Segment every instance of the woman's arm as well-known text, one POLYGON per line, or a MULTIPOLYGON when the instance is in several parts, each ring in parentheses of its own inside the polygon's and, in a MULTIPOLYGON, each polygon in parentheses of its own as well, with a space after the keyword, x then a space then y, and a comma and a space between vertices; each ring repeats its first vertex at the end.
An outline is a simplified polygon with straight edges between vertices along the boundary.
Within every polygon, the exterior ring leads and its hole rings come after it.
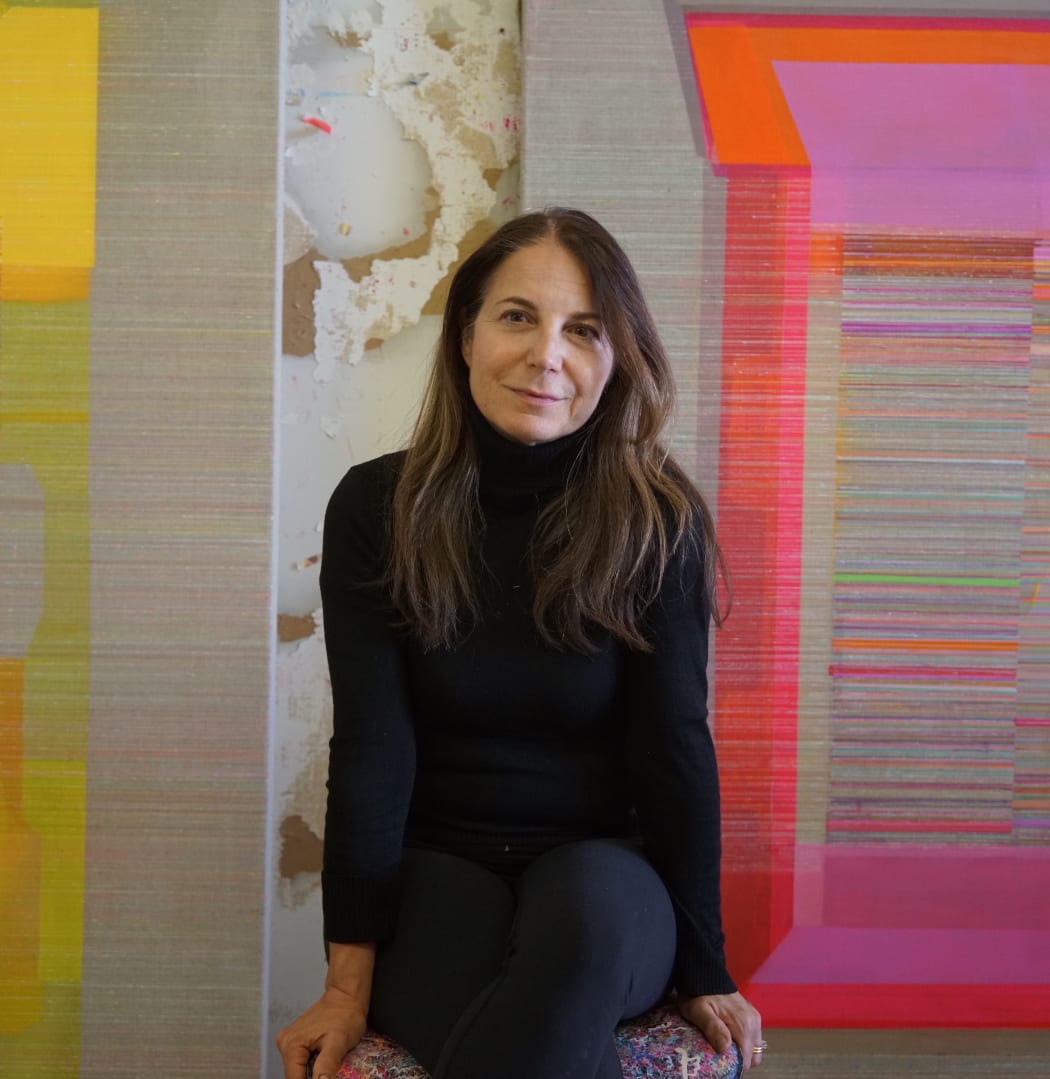
POLYGON ((393 931, 404 830, 415 777, 415 737, 402 640, 393 626, 394 617, 381 582, 386 567, 388 501, 401 457, 388 456, 351 469, 333 494, 326 511, 321 576, 325 639, 333 699, 333 733, 330 751, 322 885, 325 939, 330 942, 382 941, 393 931))
POLYGON ((633 794, 647 853, 668 888, 677 917, 679 942, 673 981, 681 996, 735 993, 736 987, 725 966, 720 907, 720 868, 721 840, 718 774, 714 747, 707 721, 707 658, 710 611, 703 585, 702 554, 697 546, 684 545, 669 565, 660 595, 647 617, 647 629, 653 652, 628 654, 624 666, 623 698, 626 706, 627 764, 633 780, 633 794))
POLYGON ((720 905, 721 826, 718 775, 714 746, 707 720, 707 667, 710 608, 704 585, 702 550, 698 537, 695 547, 683 549, 668 570, 660 596, 648 618, 652 653, 631 653, 625 664, 624 696, 627 708, 627 757, 633 774, 635 800, 647 852, 667 887, 677 916, 678 940, 674 979, 681 1014, 700 1029, 716 1051, 724 1052, 732 1039, 740 1047, 744 1070, 761 1063, 762 1055, 751 1051, 761 1045, 761 1015, 738 991, 726 967, 720 905))

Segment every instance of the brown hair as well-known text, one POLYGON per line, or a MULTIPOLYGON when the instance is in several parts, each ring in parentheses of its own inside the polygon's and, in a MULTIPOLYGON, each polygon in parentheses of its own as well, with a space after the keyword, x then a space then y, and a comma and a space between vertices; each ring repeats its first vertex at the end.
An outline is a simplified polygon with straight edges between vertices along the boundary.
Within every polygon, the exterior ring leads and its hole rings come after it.
POLYGON ((464 261, 451 282, 441 333, 421 409, 393 499, 389 575, 392 598, 403 619, 426 647, 451 647, 479 614, 470 558, 481 533, 477 451, 468 417, 470 393, 462 347, 465 332, 473 326, 493 275, 509 254, 551 238, 575 257, 586 274, 598 316, 613 348, 614 369, 592 419, 585 445, 564 492, 545 507, 536 524, 529 549, 535 589, 533 615, 539 633, 550 645, 582 652, 595 651, 594 629, 603 629, 633 649, 649 651, 643 616, 657 594, 676 548, 702 532, 705 586, 717 625, 722 621, 714 596, 721 559, 708 509, 699 493, 658 440, 675 403, 672 372, 630 262, 618 243, 595 219, 578 210, 554 207, 511 219, 464 261))

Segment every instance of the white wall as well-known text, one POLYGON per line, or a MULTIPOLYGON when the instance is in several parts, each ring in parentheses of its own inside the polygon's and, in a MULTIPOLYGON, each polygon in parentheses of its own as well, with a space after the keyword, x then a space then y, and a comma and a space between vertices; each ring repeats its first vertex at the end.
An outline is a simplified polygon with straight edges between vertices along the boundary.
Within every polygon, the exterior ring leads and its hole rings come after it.
MULTIPOLYGON (((274 806, 276 861, 271 874, 270 1025, 273 1033, 315 998, 323 981, 319 883, 330 703, 319 614, 318 567, 323 513, 328 496, 348 466, 401 446, 411 427, 437 329, 440 298, 431 295, 461 255, 498 222, 518 212, 519 20, 517 0, 286 0, 284 153, 285 353, 281 361, 278 609, 281 613, 277 663, 274 806)), ((282 1074, 272 1049, 268 1075, 282 1074)))

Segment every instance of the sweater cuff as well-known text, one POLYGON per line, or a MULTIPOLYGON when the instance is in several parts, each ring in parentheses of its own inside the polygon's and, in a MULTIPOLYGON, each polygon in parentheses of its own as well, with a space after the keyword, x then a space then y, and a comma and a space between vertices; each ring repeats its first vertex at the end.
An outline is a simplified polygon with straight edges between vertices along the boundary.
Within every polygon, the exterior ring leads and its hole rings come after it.
POLYGON ((400 869, 396 868, 384 874, 364 877, 336 875, 322 872, 322 902, 324 938, 327 943, 381 943, 392 935, 396 924, 400 894, 400 869))
POLYGON ((674 987, 679 996, 686 997, 719 994, 729 994, 737 992, 737 987, 727 970, 723 958, 709 955, 701 956, 679 954, 676 958, 673 975, 674 987))

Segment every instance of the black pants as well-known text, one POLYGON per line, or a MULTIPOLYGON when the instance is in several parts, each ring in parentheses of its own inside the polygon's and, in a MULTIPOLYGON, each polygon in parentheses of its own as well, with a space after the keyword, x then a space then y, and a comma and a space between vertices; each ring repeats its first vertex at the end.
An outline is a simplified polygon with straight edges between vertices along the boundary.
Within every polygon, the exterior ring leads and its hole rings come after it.
POLYGON ((402 902, 395 938, 378 952, 370 1021, 405 1047, 438 1079, 623 1079, 611 1036, 618 1022, 651 1008, 668 990, 675 949, 675 922, 670 900, 659 875, 629 842, 596 840, 560 846, 537 859, 512 883, 464 858, 428 851, 408 851, 402 902))

